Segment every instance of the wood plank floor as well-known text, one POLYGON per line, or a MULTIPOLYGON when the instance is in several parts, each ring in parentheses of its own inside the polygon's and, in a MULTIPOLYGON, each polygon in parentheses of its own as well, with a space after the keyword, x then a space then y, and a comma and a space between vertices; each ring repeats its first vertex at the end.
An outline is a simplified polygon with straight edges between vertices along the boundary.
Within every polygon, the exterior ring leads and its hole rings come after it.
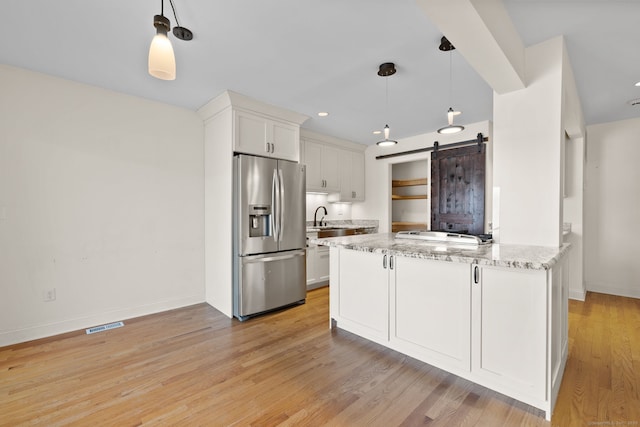
POLYGON ((90 335, 81 332, 0 348, 0 426, 33 425, 102 425, 311 426, 550 426, 640 426, 640 300, 589 293, 585 302, 570 301, 570 356, 552 423, 546 422, 540 411, 403 355, 343 331, 328 330, 328 287, 309 292, 307 304, 240 323, 203 304, 126 321, 124 327, 90 335))

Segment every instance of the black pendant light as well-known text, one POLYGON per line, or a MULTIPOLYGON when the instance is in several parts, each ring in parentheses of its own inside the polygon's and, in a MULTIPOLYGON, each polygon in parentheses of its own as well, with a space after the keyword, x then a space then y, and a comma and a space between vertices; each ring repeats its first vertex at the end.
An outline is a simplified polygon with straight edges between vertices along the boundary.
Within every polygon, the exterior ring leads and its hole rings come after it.
MULTIPOLYGON (((396 73, 395 63, 384 63, 379 66, 378 76, 385 77, 385 89, 386 111, 388 117, 388 77, 396 73)), ((386 124, 383 130, 385 139, 377 142, 376 144, 383 147, 386 146, 391 146, 397 144, 397 141, 389 139, 390 131, 388 124, 386 124)))
MULTIPOLYGON (((170 20, 164 16, 164 0, 161 0, 161 15, 155 15, 153 24, 156 29, 156 34, 153 39, 150 46, 148 58, 148 71, 151 76, 164 80, 174 80, 176 77, 176 70, 175 57, 172 45, 167 35, 170 30, 170 20)), ((187 41, 193 39, 193 34, 189 29, 179 26, 174 4, 172 0, 170 2, 177 25, 173 30, 174 37, 187 41)))
POLYGON ((462 113, 455 110, 451 107, 452 103, 452 60, 451 53, 455 48, 444 35, 441 39, 441 43, 438 50, 449 52, 449 67, 450 71, 449 80, 449 102, 450 106, 447 111, 447 115, 448 125, 437 130, 438 133, 443 134, 450 134, 457 133, 465 129, 460 125, 453 125, 453 117, 462 113))

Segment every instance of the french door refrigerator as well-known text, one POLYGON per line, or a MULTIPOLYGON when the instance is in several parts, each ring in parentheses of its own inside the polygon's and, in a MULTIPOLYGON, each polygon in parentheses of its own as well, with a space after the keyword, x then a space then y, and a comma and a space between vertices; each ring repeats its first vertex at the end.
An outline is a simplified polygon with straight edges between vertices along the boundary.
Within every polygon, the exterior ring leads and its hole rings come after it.
POLYGON ((306 204, 306 178, 304 165, 288 161, 241 154, 235 154, 234 158, 233 227, 234 240, 233 283, 233 315, 242 321, 252 316, 286 306, 306 302, 306 260, 305 256, 306 236, 305 214, 306 204))

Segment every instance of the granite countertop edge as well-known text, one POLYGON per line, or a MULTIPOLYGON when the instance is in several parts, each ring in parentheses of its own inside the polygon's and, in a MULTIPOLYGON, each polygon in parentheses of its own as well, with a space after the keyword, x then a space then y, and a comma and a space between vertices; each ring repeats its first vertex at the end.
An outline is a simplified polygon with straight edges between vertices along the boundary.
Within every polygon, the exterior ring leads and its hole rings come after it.
POLYGON ((552 247, 525 245, 488 244, 472 249, 453 248, 421 241, 396 240, 393 233, 379 233, 354 236, 348 236, 328 238, 318 238, 310 240, 313 244, 338 247, 366 252, 422 259, 464 263, 498 267, 531 270, 550 270, 569 250, 571 245, 566 243, 559 247, 552 247))

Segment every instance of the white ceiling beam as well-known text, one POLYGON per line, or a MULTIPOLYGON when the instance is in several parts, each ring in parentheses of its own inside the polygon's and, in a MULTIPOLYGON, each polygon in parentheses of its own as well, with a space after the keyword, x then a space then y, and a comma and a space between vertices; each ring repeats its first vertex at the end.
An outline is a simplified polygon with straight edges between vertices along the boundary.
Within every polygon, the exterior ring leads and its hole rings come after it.
POLYGON ((493 89, 500 94, 522 89, 526 87, 524 45, 511 20, 501 0, 416 0, 418 4, 426 15, 442 32, 466 60, 493 89))

